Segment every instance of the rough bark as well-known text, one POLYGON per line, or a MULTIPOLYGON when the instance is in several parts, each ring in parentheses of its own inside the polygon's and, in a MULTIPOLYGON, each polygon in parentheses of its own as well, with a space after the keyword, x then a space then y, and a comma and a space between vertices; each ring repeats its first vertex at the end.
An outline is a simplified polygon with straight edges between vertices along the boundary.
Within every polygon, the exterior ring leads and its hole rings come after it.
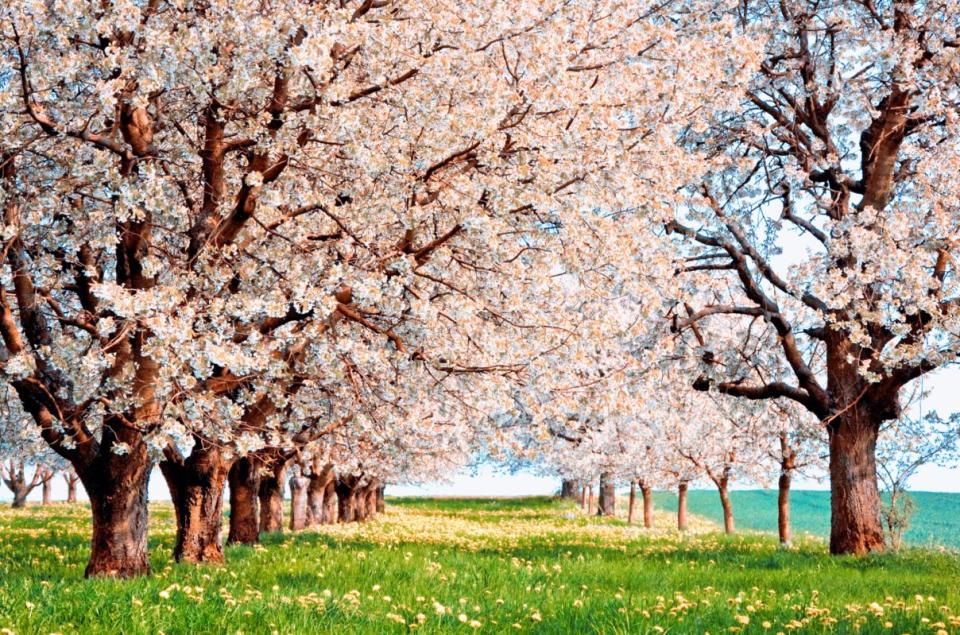
POLYGON ((356 502, 355 491, 360 478, 350 475, 337 478, 335 489, 338 502, 338 522, 343 523, 357 521, 356 502))
POLYGON ((385 510, 385 485, 382 485, 377 488, 376 493, 376 500, 375 505, 377 513, 383 513, 385 510))
POLYGON ((605 472, 601 474, 599 490, 597 515, 607 517, 615 517, 616 513, 616 497, 615 482, 611 474, 605 472))
POLYGON ((44 472, 42 482, 42 505, 52 505, 52 479, 54 475, 54 472, 48 470, 44 472))
POLYGON ((630 487, 629 496, 628 515, 627 522, 632 525, 634 522, 635 516, 636 494, 637 484, 635 480, 630 480, 630 487))
POLYGON ((783 469, 778 481, 778 532, 780 544, 786 546, 790 545, 791 541, 790 512, 790 503, 789 499, 790 495, 791 479, 790 471, 783 469))
POLYGON ((235 461, 228 474, 230 490, 230 522, 228 538, 228 544, 252 544, 257 542, 259 537, 258 493, 259 489, 259 464, 257 459, 251 455, 239 459, 235 461))
POLYGON ((67 487, 67 503, 77 503, 77 483, 79 479, 72 471, 68 471, 64 475, 67 487))
POLYGON ((575 501, 578 499, 581 487, 579 481, 572 479, 562 479, 560 494, 561 499, 575 501))
POLYGON ((291 510, 290 527, 291 531, 299 531, 305 529, 308 525, 308 504, 307 489, 310 482, 308 478, 304 477, 298 473, 291 476, 289 480, 289 486, 291 494, 291 510))
POLYGON ((312 472, 308 477, 309 481, 307 488, 307 500, 308 522, 311 525, 327 524, 329 522, 325 517, 325 498, 328 484, 334 480, 333 464, 328 464, 321 466, 315 465, 312 472))
POLYGON ((159 464, 168 486, 175 511, 177 524, 177 535, 174 550, 174 559, 178 562, 205 563, 220 563, 225 561, 221 537, 222 521, 223 493, 230 465, 219 448, 199 440, 188 458, 169 457, 159 464))
POLYGON ((830 550, 832 554, 863 554, 884 549, 884 540, 880 515, 881 505, 877 483, 875 453, 879 425, 855 412, 848 416, 841 414, 838 423, 829 427, 831 494, 831 527, 830 550))
POLYGON ((644 527, 648 529, 653 528, 653 510, 652 487, 642 484, 640 487, 643 500, 643 517, 644 527))
POLYGON ((679 482, 678 491, 678 504, 677 525, 678 531, 686 531, 687 527, 687 499, 689 484, 685 481, 679 482))
POLYGON ((128 452, 122 455, 109 452, 100 453, 90 464, 78 466, 78 473, 90 500, 93 521, 90 559, 85 571, 85 577, 117 577, 126 578, 149 574, 147 535, 148 523, 147 489, 152 465, 143 442, 128 445, 128 452))
POLYGON ((270 464, 266 472, 261 476, 258 494, 260 505, 260 534, 281 532, 283 528, 283 509, 284 475, 286 468, 286 460, 280 459, 270 464))
POLYGON ((585 485, 581 487, 580 498, 580 505, 582 512, 586 513, 589 511, 588 504, 588 490, 589 486, 585 485))

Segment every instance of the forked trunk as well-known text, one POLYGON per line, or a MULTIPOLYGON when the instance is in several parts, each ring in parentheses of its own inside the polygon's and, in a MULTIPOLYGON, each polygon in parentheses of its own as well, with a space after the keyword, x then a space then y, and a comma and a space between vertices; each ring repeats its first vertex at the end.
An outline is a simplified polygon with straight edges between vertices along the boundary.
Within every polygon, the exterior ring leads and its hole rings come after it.
POLYGON ((307 488, 309 483, 309 479, 298 474, 295 474, 289 478, 289 484, 291 495, 291 510, 290 529, 293 531, 299 531, 305 529, 308 524, 307 488))
POLYGON ((270 470, 261 476, 259 492, 260 512, 260 533, 275 533, 283 531, 283 500, 285 460, 272 465, 270 470))
POLYGON ((108 450, 97 456, 91 464, 79 467, 78 472, 90 499, 92 522, 91 556, 85 571, 85 577, 117 577, 126 578, 149 574, 148 548, 147 543, 148 515, 147 496, 149 476, 152 468, 145 443, 128 444, 127 454, 114 454, 108 450))
POLYGON ((67 487, 67 503, 77 503, 77 487, 78 477, 71 472, 67 472, 64 476, 67 487))
POLYGON ((259 522, 258 503, 259 481, 259 461, 250 454, 235 461, 228 474, 230 493, 230 517, 228 543, 233 544, 253 544, 257 542, 259 537, 259 522))
POLYGON ((646 485, 641 485, 641 491, 643 502, 643 511, 644 527, 648 529, 653 528, 653 509, 652 488, 646 485))
POLYGON ((880 513, 881 506, 877 482, 875 452, 879 426, 854 407, 851 412, 842 413, 834 425, 830 426, 831 525, 830 550, 832 554, 860 554, 883 550, 884 542, 880 513))
POLYGON ((635 517, 636 493, 636 481, 631 479, 629 495, 628 516, 627 523, 633 525, 635 517))
POLYGON ((689 483, 685 481, 679 482, 678 491, 678 504, 677 527, 679 531, 686 531, 687 527, 687 499, 689 483))
POLYGON ((790 545, 791 541, 790 512, 790 498, 791 476, 790 470, 783 469, 778 481, 778 532, 780 544, 786 546, 790 545))
POLYGON ((174 550, 174 561, 193 563, 223 563, 224 555, 221 537, 222 525, 223 493, 230 466, 220 449, 198 439, 189 457, 185 459, 171 458, 161 461, 160 468, 168 486, 176 514, 177 534, 174 550))

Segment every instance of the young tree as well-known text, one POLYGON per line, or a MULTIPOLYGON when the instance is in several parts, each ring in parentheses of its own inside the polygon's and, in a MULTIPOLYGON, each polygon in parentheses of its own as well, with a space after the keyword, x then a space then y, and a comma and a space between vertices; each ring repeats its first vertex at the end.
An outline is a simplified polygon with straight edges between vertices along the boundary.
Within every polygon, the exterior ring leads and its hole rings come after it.
POLYGON ((831 492, 831 552, 861 554, 884 547, 874 452, 882 423, 899 417, 901 388, 917 377, 956 360, 958 299, 954 252, 960 220, 960 196, 954 184, 960 153, 960 92, 956 59, 960 13, 954 0, 931 2, 842 2, 829 4, 801 1, 741 5, 735 14, 741 29, 767 42, 751 85, 738 109, 718 113, 713 124, 689 133, 690 147, 711 153, 712 175, 696 184, 687 204, 666 224, 682 254, 678 268, 691 295, 678 297, 675 330, 698 331, 697 352, 704 366, 695 386, 749 399, 788 398, 800 403, 821 421, 829 435, 831 492), (731 321, 762 322, 772 331, 774 346, 755 347, 760 338, 748 336, 738 343, 722 341, 731 321))

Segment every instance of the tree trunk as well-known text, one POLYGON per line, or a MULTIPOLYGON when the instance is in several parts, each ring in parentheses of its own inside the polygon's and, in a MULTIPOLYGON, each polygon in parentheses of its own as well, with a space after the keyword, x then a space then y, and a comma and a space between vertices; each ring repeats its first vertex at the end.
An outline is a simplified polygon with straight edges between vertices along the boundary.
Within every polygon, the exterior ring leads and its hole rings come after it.
POLYGON ((185 460, 167 459, 160 462, 160 469, 167 483, 176 514, 177 534, 174 550, 175 562, 204 563, 223 563, 224 557, 221 535, 222 523, 223 493, 230 465, 219 448, 198 439, 189 457, 185 460))
POLYGON ((561 499, 575 501, 577 500, 580 490, 580 486, 579 481, 572 479, 562 479, 560 495, 561 499))
POLYGON ((679 531, 686 531, 687 527, 687 497, 689 484, 685 481, 680 481, 678 489, 678 505, 677 526, 679 531))
POLYGON ((43 477, 42 486, 42 505, 48 505, 52 504, 52 482, 53 472, 46 472, 43 477))
POLYGON ((290 527, 291 531, 299 531, 304 529, 308 526, 307 518, 308 514, 307 495, 307 488, 310 480, 298 474, 295 474, 289 478, 289 484, 291 495, 291 512, 290 527))
POLYGON ((145 443, 128 444, 127 454, 115 454, 107 450, 96 457, 90 465, 79 466, 78 472, 90 499, 92 522, 91 556, 85 571, 85 577, 117 577, 126 578, 149 574, 147 535, 148 527, 148 482, 152 467, 145 443))
POLYGON ((353 522, 357 519, 355 491, 358 478, 354 476, 345 476, 337 479, 335 490, 338 502, 338 521, 341 523, 353 522))
POLYGON ((782 469, 778 482, 778 531, 780 544, 784 546, 789 546, 791 542, 790 511, 790 503, 791 471, 787 469, 782 469))
POLYGON ((382 485, 377 488, 376 493, 376 501, 375 505, 377 513, 383 513, 385 510, 385 487, 386 486, 382 485))
POLYGON ((228 543, 233 544, 253 544, 258 541, 259 533, 258 506, 259 478, 259 460, 252 456, 245 456, 235 461, 228 474, 230 490, 230 521, 228 543))
POLYGON ((308 477, 309 481, 307 488, 307 499, 308 519, 309 525, 314 525, 325 524, 325 497, 328 483, 334 479, 333 464, 328 464, 321 467, 315 465, 312 472, 308 477))
POLYGON ((580 505, 582 512, 587 513, 589 508, 588 507, 587 496, 588 498, 588 486, 584 484, 581 488, 580 497, 580 505))
POLYGON ((874 424, 868 415, 852 408, 853 412, 841 413, 834 425, 829 427, 830 450, 831 504, 831 527, 830 550, 832 554, 854 554, 859 555, 884 549, 884 541, 880 513, 881 506, 877 483, 875 453, 879 426, 874 424))
POLYGON ((64 475, 67 487, 67 503, 77 503, 77 485, 78 477, 73 473, 68 471, 64 475))
POLYGON ((717 484, 720 499, 723 512, 724 524, 724 530, 726 534, 733 534, 735 530, 734 519, 731 500, 730 500, 727 480, 725 478, 720 480, 717 484))
POLYGON ((651 487, 641 484, 641 492, 643 500, 643 509, 644 527, 648 529, 653 528, 653 506, 652 491, 651 487))
POLYGON ((637 485, 635 480, 630 481, 629 501, 627 522, 632 525, 634 523, 635 515, 636 493, 637 485))
POLYGON ((586 513, 591 514, 594 507, 594 496, 592 486, 591 484, 587 489, 587 502, 586 513))
POLYGON ((283 528, 283 509, 284 475, 286 464, 286 460, 278 460, 270 467, 269 471, 261 476, 258 495, 260 503, 260 534, 281 532, 283 528))
POLYGON ((331 472, 331 477, 327 482, 324 497, 324 503, 323 516, 322 520, 323 524, 337 524, 339 515, 339 498, 336 491, 337 478, 331 472))

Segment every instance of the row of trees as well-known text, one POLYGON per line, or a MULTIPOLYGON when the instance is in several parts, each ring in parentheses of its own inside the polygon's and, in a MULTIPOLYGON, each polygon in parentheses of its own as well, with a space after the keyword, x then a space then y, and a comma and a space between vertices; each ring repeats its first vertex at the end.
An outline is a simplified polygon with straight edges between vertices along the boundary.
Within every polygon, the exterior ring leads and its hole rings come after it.
POLYGON ((956 2, 792 1, 773 3, 552 1, 513 3, 390 0, 178 2, 118 0, 110 5, 11 3, 0 8, 0 184, 3 206, 0 329, 9 441, 31 432, 76 471, 91 501, 94 534, 87 575, 133 576, 148 572, 146 481, 158 463, 177 507, 179 560, 220 560, 218 509, 229 480, 233 518, 252 518, 265 488, 269 509, 291 461, 309 476, 317 458, 348 479, 414 480, 464 460, 473 448, 523 449, 523 439, 613 423, 614 413, 650 411, 663 429, 678 428, 701 407, 682 386, 811 414, 829 437, 834 553, 865 553, 882 547, 874 452, 880 426, 899 415, 902 386, 956 359, 957 288, 952 254, 960 212, 954 178, 960 153, 956 2))

